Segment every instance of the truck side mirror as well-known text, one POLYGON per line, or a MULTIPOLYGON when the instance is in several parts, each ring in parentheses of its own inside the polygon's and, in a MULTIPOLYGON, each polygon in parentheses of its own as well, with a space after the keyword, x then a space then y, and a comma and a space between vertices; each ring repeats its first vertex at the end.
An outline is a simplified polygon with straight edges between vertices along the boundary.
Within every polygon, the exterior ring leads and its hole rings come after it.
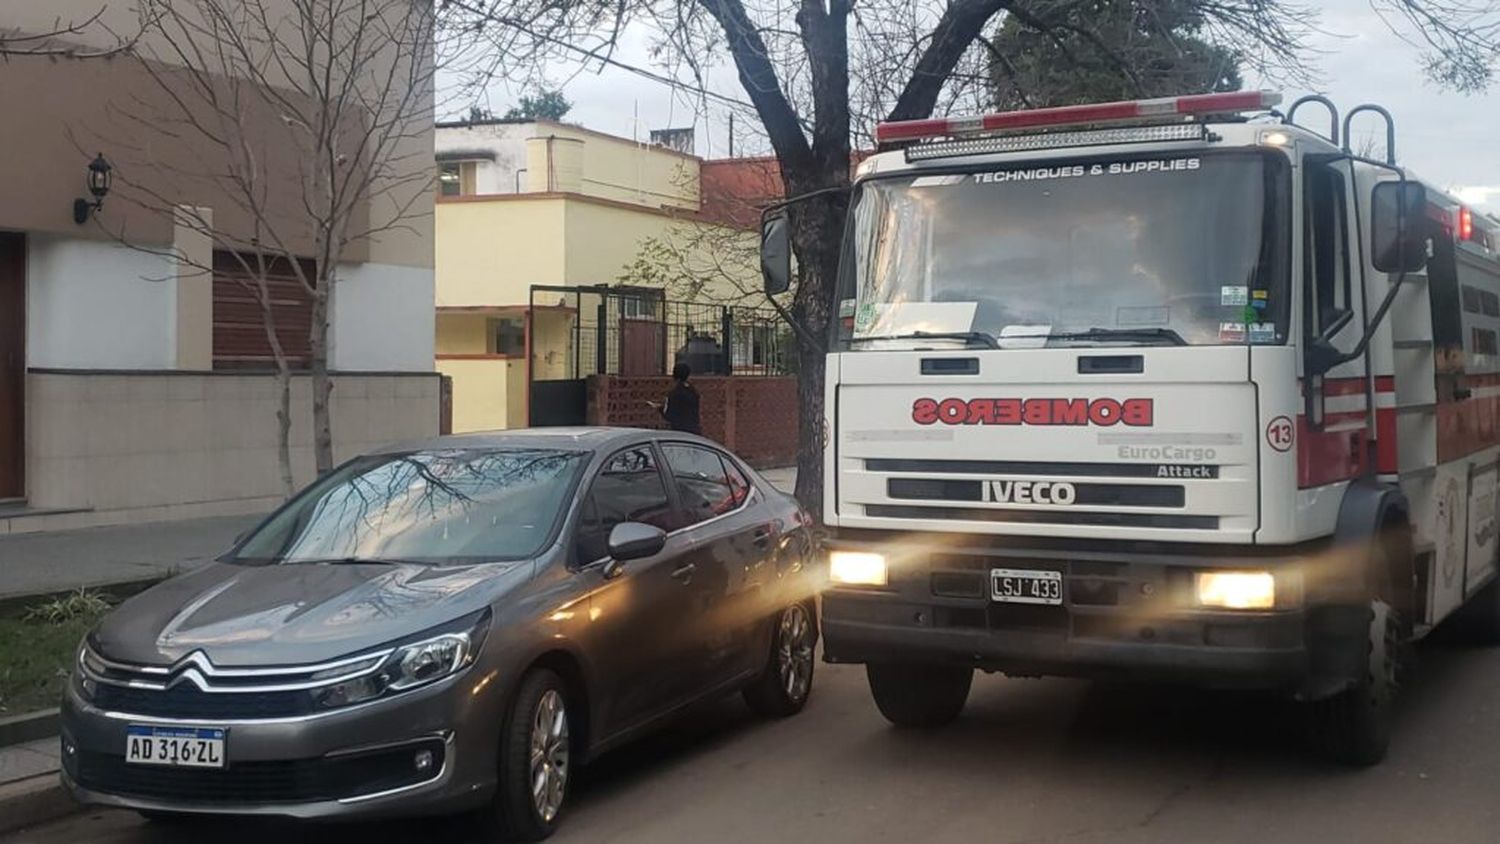
POLYGON ((1414 272, 1424 268, 1427 258, 1426 238, 1424 232, 1426 221, 1426 205, 1425 188, 1419 183, 1404 180, 1378 183, 1372 191, 1371 238, 1371 253, 1373 266, 1381 272, 1392 273, 1414 272))
POLYGON ((761 223, 761 267, 764 290, 769 295, 784 293, 791 287, 791 245, 789 223, 787 216, 783 211, 764 216, 761 223))

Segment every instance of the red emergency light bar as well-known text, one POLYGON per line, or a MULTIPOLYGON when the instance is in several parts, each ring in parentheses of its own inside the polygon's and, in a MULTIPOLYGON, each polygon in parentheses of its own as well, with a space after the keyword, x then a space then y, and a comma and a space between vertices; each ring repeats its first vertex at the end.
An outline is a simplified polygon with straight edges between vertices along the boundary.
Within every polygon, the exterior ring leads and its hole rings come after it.
POLYGON ((1467 206, 1460 206, 1458 212, 1457 239, 1460 241, 1468 241, 1474 239, 1474 232, 1472 212, 1467 206))
POLYGON ((1236 113, 1269 109, 1281 101, 1281 94, 1261 91, 1234 92, 1071 106, 1008 112, 961 118, 939 118, 879 123, 874 135, 878 144, 1017 129, 1095 124, 1177 116, 1236 113))

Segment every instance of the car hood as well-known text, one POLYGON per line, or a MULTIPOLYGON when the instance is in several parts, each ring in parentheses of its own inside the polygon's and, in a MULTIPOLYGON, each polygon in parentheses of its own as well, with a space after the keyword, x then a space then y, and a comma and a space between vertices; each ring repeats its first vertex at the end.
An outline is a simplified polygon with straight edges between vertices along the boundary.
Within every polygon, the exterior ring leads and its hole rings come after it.
POLYGON ((378 564, 241 566, 220 563, 168 580, 128 600, 103 620, 91 637, 103 657, 133 664, 168 665, 195 651, 202 651, 213 664, 223 667, 309 664, 333 659, 409 636, 483 608, 530 575, 534 566, 529 562, 446 567, 378 564))

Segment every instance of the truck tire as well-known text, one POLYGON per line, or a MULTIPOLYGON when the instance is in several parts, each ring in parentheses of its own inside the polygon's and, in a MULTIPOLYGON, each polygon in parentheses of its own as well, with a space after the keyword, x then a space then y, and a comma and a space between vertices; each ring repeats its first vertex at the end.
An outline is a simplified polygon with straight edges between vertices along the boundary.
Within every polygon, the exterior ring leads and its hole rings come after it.
POLYGON ((1370 562, 1371 572, 1379 585, 1368 609, 1370 631, 1365 638, 1365 669, 1352 686, 1333 697, 1308 703, 1308 736, 1319 754, 1344 765, 1369 766, 1382 762, 1391 746, 1391 729, 1397 691, 1407 663, 1407 644, 1410 638, 1410 622, 1393 599, 1391 553, 1402 544, 1389 540, 1374 542, 1370 562))
POLYGON ((971 687, 973 672, 971 668, 937 665, 901 663, 871 663, 866 666, 869 685, 877 707, 885 718, 898 727, 924 728, 945 725, 956 719, 963 710, 971 687))

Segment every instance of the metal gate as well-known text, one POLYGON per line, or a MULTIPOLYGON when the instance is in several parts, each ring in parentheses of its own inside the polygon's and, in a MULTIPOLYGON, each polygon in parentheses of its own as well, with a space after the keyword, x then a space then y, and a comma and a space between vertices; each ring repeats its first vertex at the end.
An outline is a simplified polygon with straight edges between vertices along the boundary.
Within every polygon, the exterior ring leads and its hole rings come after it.
POLYGON ((666 300, 659 289, 618 286, 569 287, 536 285, 530 291, 530 326, 527 337, 529 362, 529 425, 534 426, 583 425, 587 420, 587 377, 597 374, 632 375, 667 375, 678 358, 688 361, 696 375, 777 374, 787 371, 789 343, 780 343, 783 333, 775 313, 766 309, 666 300))

